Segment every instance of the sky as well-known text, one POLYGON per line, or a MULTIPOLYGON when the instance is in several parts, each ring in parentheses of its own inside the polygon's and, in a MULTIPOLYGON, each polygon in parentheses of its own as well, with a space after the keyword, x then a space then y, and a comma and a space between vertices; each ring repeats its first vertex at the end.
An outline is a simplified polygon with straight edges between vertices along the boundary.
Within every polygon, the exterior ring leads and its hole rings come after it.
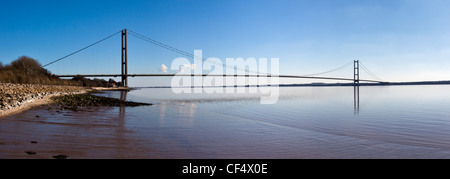
MULTIPOLYGON (((215 57, 221 59, 225 63, 225 58, 279 58, 279 70, 281 74, 309 74, 321 72, 336 68, 357 59, 374 74, 385 81, 401 81, 450 80, 450 20, 450 1, 446 0, 248 0, 140 0, 119 1, 113 0, 104 0, 26 1, 22 0, 8 1, 1 0, 0 5, 0 63, 7 64, 23 55, 36 59, 43 65, 62 57, 126 28, 143 35, 190 53, 196 50, 202 50, 204 58, 215 57)), ((95 46, 47 67, 53 74, 120 73, 121 45, 119 34, 95 46)), ((159 69, 163 64, 170 68, 173 59, 184 56, 151 44, 129 35, 128 40, 129 73, 165 73, 159 69)), ((325 76, 353 78, 353 70, 351 65, 343 69, 325 76)), ((161 81, 165 79, 132 79, 134 86, 149 81, 161 81)), ((361 78, 374 79, 366 73, 361 71, 361 78)))

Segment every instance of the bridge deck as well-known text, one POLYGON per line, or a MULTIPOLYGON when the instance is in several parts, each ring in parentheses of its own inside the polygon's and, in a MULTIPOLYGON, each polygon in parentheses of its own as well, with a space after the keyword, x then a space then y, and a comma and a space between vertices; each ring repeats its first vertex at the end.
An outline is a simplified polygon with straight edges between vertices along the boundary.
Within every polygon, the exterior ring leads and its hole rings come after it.
MULTIPOLYGON (((216 74, 129 74, 123 76, 132 77, 169 77, 180 76, 201 77, 207 77, 205 76, 214 77, 269 77, 290 78, 294 78, 313 79, 318 79, 333 80, 350 81, 354 81, 354 79, 346 78, 324 77, 299 76, 291 75, 280 75, 276 76, 272 75, 236 75, 216 74)), ((73 77, 77 76, 88 77, 122 77, 122 75, 120 74, 90 74, 84 75, 79 74, 75 75, 55 75, 55 76, 63 78, 73 77)), ((360 79, 359 81, 364 82, 384 83, 383 81, 369 80, 360 79)))

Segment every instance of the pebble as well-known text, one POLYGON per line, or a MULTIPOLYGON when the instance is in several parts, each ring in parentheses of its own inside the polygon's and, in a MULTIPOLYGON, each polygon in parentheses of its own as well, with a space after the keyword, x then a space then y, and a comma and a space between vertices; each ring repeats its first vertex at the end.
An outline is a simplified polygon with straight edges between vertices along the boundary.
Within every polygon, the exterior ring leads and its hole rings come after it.
POLYGON ((0 110, 8 110, 13 108, 18 107, 26 103, 31 102, 35 99, 40 99, 46 96, 54 94, 58 94, 78 92, 85 90, 85 87, 67 86, 49 85, 27 84, 0 83, 0 110))
POLYGON ((66 155, 55 155, 57 156, 52 156, 53 158, 58 159, 67 159, 68 156, 66 155))
POLYGON ((37 152, 27 151, 25 152, 29 155, 35 155, 36 153, 37 152))

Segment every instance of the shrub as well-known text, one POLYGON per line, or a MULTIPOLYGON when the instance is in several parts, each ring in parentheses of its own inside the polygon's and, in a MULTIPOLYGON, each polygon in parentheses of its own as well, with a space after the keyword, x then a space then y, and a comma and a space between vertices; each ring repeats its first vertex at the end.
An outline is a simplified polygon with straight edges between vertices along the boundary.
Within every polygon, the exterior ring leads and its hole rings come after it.
POLYGON ((72 79, 61 79, 56 76, 46 69, 44 69, 38 61, 32 58, 26 56, 22 56, 15 60, 9 65, 4 66, 0 62, 0 82, 11 83, 34 84, 59 85, 85 86, 100 86, 105 87, 112 86, 112 82, 116 82, 113 80, 108 81, 101 79, 96 79, 92 80, 79 76, 75 77, 72 79))

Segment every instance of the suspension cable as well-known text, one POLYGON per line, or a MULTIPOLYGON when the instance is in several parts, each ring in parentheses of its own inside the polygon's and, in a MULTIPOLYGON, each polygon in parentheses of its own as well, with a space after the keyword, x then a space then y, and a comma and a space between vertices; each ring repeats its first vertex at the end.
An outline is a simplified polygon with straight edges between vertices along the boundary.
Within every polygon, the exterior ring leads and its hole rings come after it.
MULTIPOLYGON (((132 35, 140 39, 148 42, 166 49, 185 56, 192 58, 202 59, 202 61, 206 61, 208 59, 201 57, 199 57, 195 55, 190 53, 171 46, 155 40, 141 34, 140 34, 128 29, 128 32, 132 35)), ((339 70, 340 70, 348 66, 353 62, 351 60, 350 62, 344 65, 334 69, 323 72, 311 74, 303 75, 299 75, 302 76, 308 77, 312 76, 316 76, 324 74, 333 72, 339 70)), ((217 64, 215 65, 220 65, 226 68, 231 68, 242 71, 252 73, 263 75, 272 75, 268 73, 263 73, 252 71, 246 69, 236 68, 234 66, 230 66, 225 64, 221 64, 208 61, 210 63, 217 64)))
POLYGON ((334 69, 318 73, 311 74, 301 75, 302 76, 308 77, 321 75, 329 73, 340 70, 348 66, 354 62, 352 61, 351 61, 347 63, 342 66, 339 67, 334 69))
POLYGON ((378 80, 383 81, 382 79, 377 76, 373 73, 366 67, 360 62, 360 65, 364 71, 372 77, 378 80))
POLYGON ((155 40, 148 37, 135 32, 131 30, 128 30, 129 33, 134 36, 148 42, 166 49, 185 56, 196 59, 194 58, 200 59, 209 63, 219 65, 225 68, 230 68, 250 73, 254 73, 260 75, 272 75, 268 73, 262 73, 245 69, 240 68, 236 68, 233 66, 228 65, 220 63, 210 62, 212 61, 207 61, 207 59, 203 57, 199 57, 195 55, 190 53, 176 48, 163 43, 155 40))
POLYGON ((69 57, 82 51, 87 49, 104 41, 122 32, 123 31, 119 31, 107 37, 100 40, 85 47, 72 53, 60 58, 53 61, 42 66, 43 67, 45 67, 62 60, 69 57))

